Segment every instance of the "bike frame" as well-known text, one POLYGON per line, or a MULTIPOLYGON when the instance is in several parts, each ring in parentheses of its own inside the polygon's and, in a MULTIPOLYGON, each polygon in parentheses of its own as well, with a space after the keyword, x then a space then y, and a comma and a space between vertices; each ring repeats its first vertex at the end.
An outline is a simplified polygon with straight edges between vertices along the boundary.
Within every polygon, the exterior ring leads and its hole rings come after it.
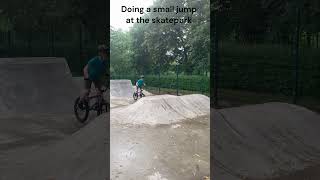
POLYGON ((90 111, 91 110, 95 110, 95 106, 98 104, 100 106, 107 105, 107 103, 102 103, 104 99, 103 97, 103 93, 107 90, 103 90, 101 93, 101 94, 94 95, 92 96, 88 96, 88 101, 89 105, 90 105, 90 101, 93 99, 97 99, 97 102, 91 105, 92 106, 89 106, 90 111))
POLYGON ((144 94, 142 89, 141 88, 139 92, 137 89, 136 93, 138 97, 144 97, 146 95, 144 94))

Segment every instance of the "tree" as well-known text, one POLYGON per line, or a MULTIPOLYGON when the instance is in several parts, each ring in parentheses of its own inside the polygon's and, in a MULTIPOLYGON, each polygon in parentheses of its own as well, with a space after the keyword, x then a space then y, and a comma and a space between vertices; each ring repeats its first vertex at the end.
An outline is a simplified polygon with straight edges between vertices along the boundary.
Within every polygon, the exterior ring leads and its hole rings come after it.
POLYGON ((111 44, 110 51, 111 49, 110 58, 110 63, 111 73, 114 74, 128 74, 133 73, 132 62, 132 56, 133 54, 131 46, 131 38, 129 33, 118 30, 111 29, 110 40, 110 46, 111 44))

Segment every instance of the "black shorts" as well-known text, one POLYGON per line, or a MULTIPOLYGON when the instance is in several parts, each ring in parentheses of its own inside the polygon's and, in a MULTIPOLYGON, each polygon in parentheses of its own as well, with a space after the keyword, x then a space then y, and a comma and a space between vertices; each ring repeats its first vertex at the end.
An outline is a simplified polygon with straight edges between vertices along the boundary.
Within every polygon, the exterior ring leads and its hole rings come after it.
POLYGON ((85 80, 84 86, 86 87, 83 87, 87 90, 91 90, 92 82, 94 84, 95 88, 99 89, 100 91, 102 87, 102 81, 100 80, 93 81, 89 79, 85 79, 84 82, 85 80))

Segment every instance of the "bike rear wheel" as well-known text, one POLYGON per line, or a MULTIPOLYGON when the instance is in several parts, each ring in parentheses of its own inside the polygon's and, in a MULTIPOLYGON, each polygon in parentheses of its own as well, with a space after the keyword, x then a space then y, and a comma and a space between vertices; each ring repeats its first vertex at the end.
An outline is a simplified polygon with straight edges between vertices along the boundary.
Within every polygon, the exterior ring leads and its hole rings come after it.
POLYGON ((105 112, 108 112, 109 107, 109 103, 108 103, 103 99, 101 104, 97 111, 97 116, 98 116, 105 112))
POLYGON ((84 123, 87 119, 89 115, 89 106, 88 102, 84 101, 85 102, 82 102, 80 97, 78 97, 75 101, 74 108, 74 112, 76 117, 79 122, 84 123))

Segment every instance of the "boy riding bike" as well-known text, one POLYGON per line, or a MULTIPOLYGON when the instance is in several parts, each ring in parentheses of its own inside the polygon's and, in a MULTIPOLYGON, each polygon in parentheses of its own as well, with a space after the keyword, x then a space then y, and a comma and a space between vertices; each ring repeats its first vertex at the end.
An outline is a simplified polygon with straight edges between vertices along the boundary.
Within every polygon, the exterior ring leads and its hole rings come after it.
POLYGON ((88 64, 84 67, 83 71, 84 79, 84 91, 81 97, 81 101, 86 100, 90 93, 92 83, 94 84, 96 89, 97 89, 98 94, 102 94, 103 79, 105 76, 107 72, 107 58, 108 48, 104 45, 99 45, 98 48, 98 56, 95 57, 90 60, 89 60, 88 64))
POLYGON ((140 93, 141 92, 143 88, 146 84, 144 82, 144 77, 142 74, 140 78, 136 83, 136 89, 138 93, 140 89, 140 93))

